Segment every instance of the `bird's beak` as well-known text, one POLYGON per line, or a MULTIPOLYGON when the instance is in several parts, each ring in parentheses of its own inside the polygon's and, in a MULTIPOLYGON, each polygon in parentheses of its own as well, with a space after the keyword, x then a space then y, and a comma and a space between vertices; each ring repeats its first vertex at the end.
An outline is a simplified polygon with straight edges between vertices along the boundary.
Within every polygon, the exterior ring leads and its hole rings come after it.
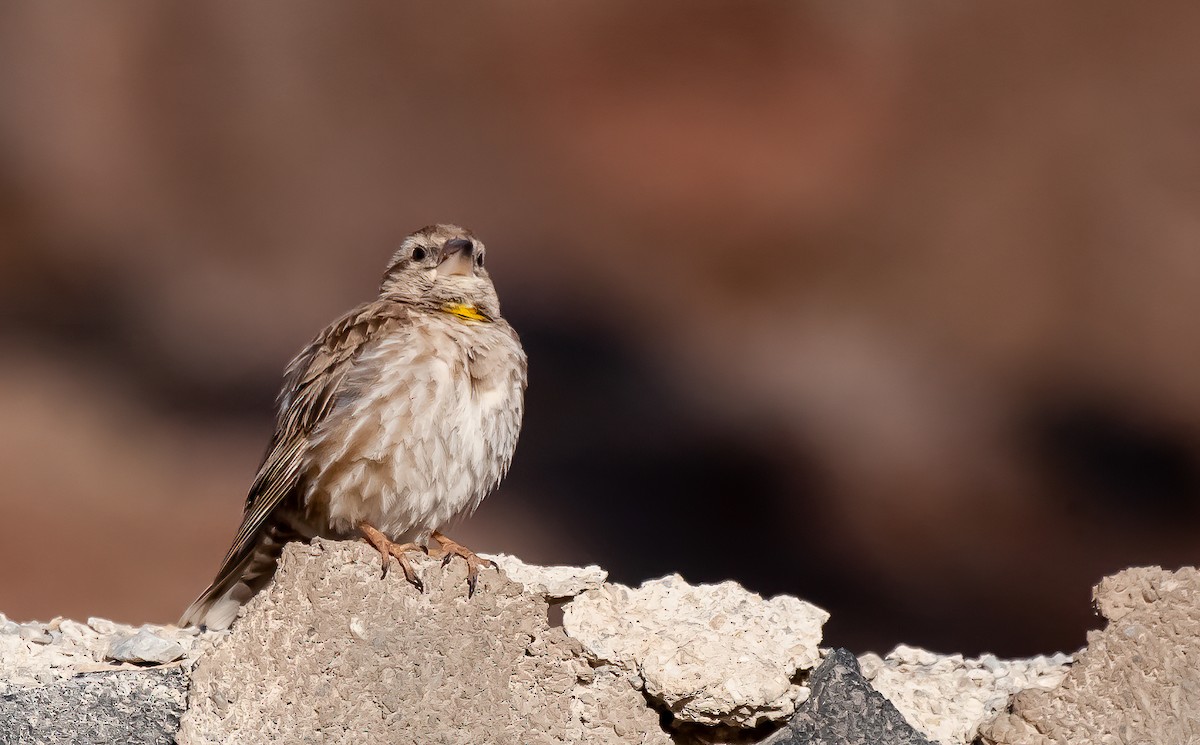
POLYGON ((474 257, 475 245, 470 239, 457 238, 446 242, 443 247, 442 259, 436 268, 436 272, 439 277, 456 276, 474 276, 474 257))

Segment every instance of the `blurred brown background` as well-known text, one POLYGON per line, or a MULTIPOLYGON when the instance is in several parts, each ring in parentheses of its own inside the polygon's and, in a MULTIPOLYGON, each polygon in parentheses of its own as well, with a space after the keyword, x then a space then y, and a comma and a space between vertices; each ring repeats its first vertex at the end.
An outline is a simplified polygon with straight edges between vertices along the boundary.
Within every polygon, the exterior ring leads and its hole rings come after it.
POLYGON ((1200 155, 1200 5, 1185 3, 958 4, 527 2, 452 10, 431 4, 218 2, 203 4, 7 3, 0 14, 0 609, 15 619, 100 615, 128 622, 171 621, 210 578, 238 522, 245 490, 269 436, 272 400, 285 361, 332 317, 372 295, 386 259, 404 233, 435 220, 468 224, 484 238, 504 305, 532 357, 526 430, 509 480, 455 536, 475 547, 550 563, 600 562, 626 583, 677 570, 693 581, 733 578, 762 593, 796 593, 833 611, 827 641, 865 651, 907 642, 947 651, 1028 654, 1080 647, 1090 625, 1089 586, 1105 573, 1130 564, 1194 564, 1200 551, 1200 155))

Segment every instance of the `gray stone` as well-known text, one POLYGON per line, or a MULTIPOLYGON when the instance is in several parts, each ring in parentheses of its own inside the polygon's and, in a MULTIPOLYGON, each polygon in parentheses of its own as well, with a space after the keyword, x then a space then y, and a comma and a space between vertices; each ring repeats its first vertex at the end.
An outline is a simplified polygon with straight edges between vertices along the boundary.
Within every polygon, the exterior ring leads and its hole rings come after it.
POLYGON ((174 641, 163 638, 145 629, 141 629, 134 635, 114 639, 106 658, 122 662, 138 663, 165 664, 182 658, 185 654, 185 647, 174 641))
POLYGON ((92 673, 33 687, 14 687, 0 695, 0 745, 96 745, 102 743, 173 744, 185 704, 188 682, 187 671, 180 666, 168 669, 92 673))
POLYGON ((931 741, 910 726, 896 708, 864 679, 853 654, 843 649, 836 649, 829 652, 825 660, 813 673, 808 683, 812 693, 808 700, 799 706, 785 728, 763 741, 761 745, 932 745, 931 741))

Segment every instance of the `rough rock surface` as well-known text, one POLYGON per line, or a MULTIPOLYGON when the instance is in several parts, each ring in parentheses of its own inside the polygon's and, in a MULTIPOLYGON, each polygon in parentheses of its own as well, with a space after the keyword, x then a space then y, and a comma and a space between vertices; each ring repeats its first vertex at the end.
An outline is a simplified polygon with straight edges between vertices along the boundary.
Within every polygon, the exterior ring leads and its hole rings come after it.
POLYGON ((541 595, 548 599, 559 599, 572 597, 590 589, 596 589, 603 586, 608 575, 606 571, 595 565, 584 567, 562 566, 543 566, 527 564, 514 556, 503 554, 488 555, 483 556, 496 562, 508 578, 524 586, 527 592, 541 595))
POLYGON ((822 626, 828 618, 827 612, 789 595, 766 600, 732 582, 692 587, 677 575, 646 582, 638 590, 613 584, 581 594, 564 608, 564 626, 569 636, 580 641, 593 660, 616 665, 643 678, 646 693, 664 704, 680 722, 708 725, 727 725, 746 728, 790 716, 809 691, 793 681, 799 672, 813 667, 818 660, 822 626))
POLYGON ((761 745, 930 745, 929 741, 909 725, 896 708, 863 678, 857 661, 851 652, 843 649, 830 650, 825 660, 812 675, 809 682, 812 696, 800 706, 786 727, 765 740, 761 745))
POLYGON ((4 745, 90 745, 102 743, 170 744, 174 742, 185 703, 188 684, 187 668, 177 665, 167 668, 90 673, 37 686, 13 686, 0 695, 0 742, 4 745))
POLYGON ((972 659, 957 655, 939 655, 921 649, 901 645, 883 659, 872 653, 859 658, 863 674, 873 687, 889 699, 911 724, 941 745, 968 745, 975 740, 980 725, 1007 709, 1013 695, 1027 689, 1052 689, 1066 676, 1071 657, 1064 654, 1020 660, 1002 660, 990 655, 972 659))
POLYGON ((1027 690, 1014 697, 1012 712, 998 717, 982 729, 984 742, 1000 745, 1072 745, 1079 742, 1100 745, 1191 743, 1200 742, 1200 615, 1200 571, 1190 567, 1173 572, 1154 567, 1125 570, 1102 581, 1093 592, 1098 609, 1109 621, 1104 630, 1089 633, 1087 649, 1078 654, 1063 683, 1056 690, 1027 690))
POLYGON ((188 711, 183 718, 179 739, 182 745, 236 742, 352 743, 372 742, 433 743, 671 743, 629 672, 612 667, 596 670, 583 660, 578 644, 547 622, 547 602, 496 571, 484 570, 476 596, 466 598, 465 565, 457 560, 443 568, 437 560, 419 559, 414 563, 426 586, 420 594, 395 571, 381 581, 377 554, 365 544, 316 541, 311 545, 291 544, 285 550, 275 582, 249 604, 227 638, 201 659, 194 672, 188 711))
POLYGON ((979 728, 983 742, 998 745, 1200 743, 1200 578, 1200 570, 1131 569, 1104 580, 1096 590, 1096 604, 1110 622, 1068 668, 1066 655, 1028 660, 963 659, 900 646, 886 658, 865 654, 860 665, 846 650, 833 650, 815 672, 824 611, 791 597, 764 600, 732 583, 692 587, 676 576, 648 582, 638 589, 606 584, 599 568, 539 567, 498 555, 499 571, 484 571, 477 596, 467 599, 464 563, 417 558, 428 592, 418 593, 396 572, 380 580, 376 553, 362 542, 318 542, 287 546, 276 582, 251 602, 231 632, 200 633, 167 626, 128 627, 99 619, 20 624, 0 616, 0 743, 201 743, 229 742, 579 743, 681 745, 753 742, 783 724, 766 742, 772 745, 968 743, 981 716, 1012 701, 1012 709, 979 728), (547 618, 559 608, 564 616, 561 628, 547 618))

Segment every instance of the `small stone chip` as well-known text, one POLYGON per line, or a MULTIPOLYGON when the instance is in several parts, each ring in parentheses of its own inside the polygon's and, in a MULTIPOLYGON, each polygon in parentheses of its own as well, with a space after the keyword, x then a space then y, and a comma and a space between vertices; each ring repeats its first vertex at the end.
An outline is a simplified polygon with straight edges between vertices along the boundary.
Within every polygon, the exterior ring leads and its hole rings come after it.
POLYGON ((26 624, 21 626, 18 633, 21 639, 34 643, 44 645, 49 644, 55 639, 52 635, 43 629, 40 625, 32 624, 26 624))
POLYGON ((142 628, 135 635, 119 638, 113 642, 107 655, 107 659, 121 662, 163 664, 183 658, 185 652, 184 648, 176 642, 158 636, 142 628))

